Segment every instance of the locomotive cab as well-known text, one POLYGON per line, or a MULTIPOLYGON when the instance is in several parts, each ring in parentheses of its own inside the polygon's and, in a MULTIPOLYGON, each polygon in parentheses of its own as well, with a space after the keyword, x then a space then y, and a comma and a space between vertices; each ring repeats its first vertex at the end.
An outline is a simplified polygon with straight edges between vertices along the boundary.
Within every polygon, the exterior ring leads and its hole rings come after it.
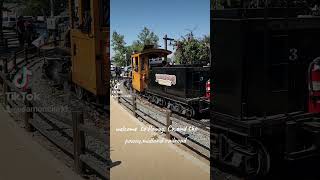
POLYGON ((166 50, 162 49, 148 48, 150 49, 146 48, 140 53, 136 53, 131 56, 132 76, 132 88, 139 92, 144 92, 148 85, 149 75, 151 65, 150 61, 157 59, 159 63, 160 60, 162 65, 165 61, 164 60, 170 53, 171 55, 171 51, 166 50))

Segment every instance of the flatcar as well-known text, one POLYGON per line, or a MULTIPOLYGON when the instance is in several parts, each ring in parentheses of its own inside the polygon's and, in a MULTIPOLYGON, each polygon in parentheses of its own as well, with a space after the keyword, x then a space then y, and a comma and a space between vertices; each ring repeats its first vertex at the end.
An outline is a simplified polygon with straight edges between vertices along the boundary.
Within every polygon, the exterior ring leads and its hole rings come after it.
POLYGON ((277 162, 293 161, 310 157, 320 157, 320 90, 319 86, 320 80, 320 16, 305 15, 305 9, 293 7, 268 7, 264 8, 248 8, 216 9, 211 12, 212 53, 211 88, 211 124, 212 138, 216 143, 211 143, 213 161, 236 170, 251 177, 258 177, 267 175, 277 166, 277 162))
POLYGON ((175 113, 182 115, 189 118, 198 117, 200 113, 203 114, 209 110, 209 101, 206 95, 206 85, 209 80, 210 68, 202 65, 171 65, 164 60, 171 52, 167 50, 150 47, 146 47, 142 52, 133 54, 131 58, 132 72, 132 89, 151 102, 162 107, 165 107, 171 110, 175 113), (163 62, 159 64, 149 62, 163 62))

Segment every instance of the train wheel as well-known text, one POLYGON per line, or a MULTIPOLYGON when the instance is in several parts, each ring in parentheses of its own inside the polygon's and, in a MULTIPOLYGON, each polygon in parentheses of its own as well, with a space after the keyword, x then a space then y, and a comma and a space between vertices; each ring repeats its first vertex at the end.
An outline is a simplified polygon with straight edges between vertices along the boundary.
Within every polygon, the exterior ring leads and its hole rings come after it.
POLYGON ((173 104, 171 108, 172 111, 177 113, 182 114, 183 109, 184 108, 180 106, 182 105, 177 104, 173 104))
POLYGON ((186 107, 187 111, 186 112, 186 116, 189 118, 191 118, 195 116, 195 110, 191 107, 186 107))
POLYGON ((155 104, 156 102, 156 98, 157 97, 153 96, 151 98, 151 103, 155 104))
MULTIPOLYGON (((270 155, 267 150, 265 146, 259 141, 255 140, 252 140, 251 145, 252 143, 252 147, 256 150, 257 154, 255 165, 255 167, 251 167, 255 169, 254 175, 255 174, 256 176, 260 176, 262 177, 268 174, 270 170, 270 155)), ((248 164, 247 165, 248 167, 248 164)))

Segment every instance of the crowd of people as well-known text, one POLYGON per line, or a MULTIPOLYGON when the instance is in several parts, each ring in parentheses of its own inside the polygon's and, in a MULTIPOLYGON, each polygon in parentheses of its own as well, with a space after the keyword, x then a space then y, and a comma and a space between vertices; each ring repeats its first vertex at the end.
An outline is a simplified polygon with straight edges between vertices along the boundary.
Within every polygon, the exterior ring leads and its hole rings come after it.
POLYGON ((34 39, 34 26, 32 20, 33 19, 24 19, 21 15, 18 19, 17 24, 17 31, 20 47, 22 47, 22 49, 25 45, 26 42, 28 46, 31 46, 32 42, 34 39))

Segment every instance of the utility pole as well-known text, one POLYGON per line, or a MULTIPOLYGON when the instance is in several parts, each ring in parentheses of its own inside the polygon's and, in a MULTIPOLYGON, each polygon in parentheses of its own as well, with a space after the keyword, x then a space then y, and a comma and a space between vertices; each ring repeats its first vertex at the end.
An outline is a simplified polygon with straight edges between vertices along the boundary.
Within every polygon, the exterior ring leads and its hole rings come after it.
POLYGON ((164 38, 163 37, 164 41, 165 50, 169 50, 167 49, 168 41, 170 41, 170 42, 175 40, 171 38, 168 38, 167 33, 164 38))
POLYGON ((50 0, 51 13, 51 17, 54 17, 54 4, 53 0, 50 0))
POLYGON ((130 65, 127 64, 129 63, 127 57, 127 53, 125 53, 124 58, 125 58, 126 66, 126 67, 130 65))
POLYGON ((2 0, 0 0, 0 44, 1 42, 4 43, 3 40, 3 26, 2 28, 3 20, 3 11, 4 1, 2 0))
MULTIPOLYGON (((164 41, 165 50, 168 50, 168 41, 170 41, 170 42, 175 40, 171 38, 168 38, 167 33, 164 38, 163 37, 164 41)), ((165 56, 165 60, 167 63, 167 56, 165 56)))

